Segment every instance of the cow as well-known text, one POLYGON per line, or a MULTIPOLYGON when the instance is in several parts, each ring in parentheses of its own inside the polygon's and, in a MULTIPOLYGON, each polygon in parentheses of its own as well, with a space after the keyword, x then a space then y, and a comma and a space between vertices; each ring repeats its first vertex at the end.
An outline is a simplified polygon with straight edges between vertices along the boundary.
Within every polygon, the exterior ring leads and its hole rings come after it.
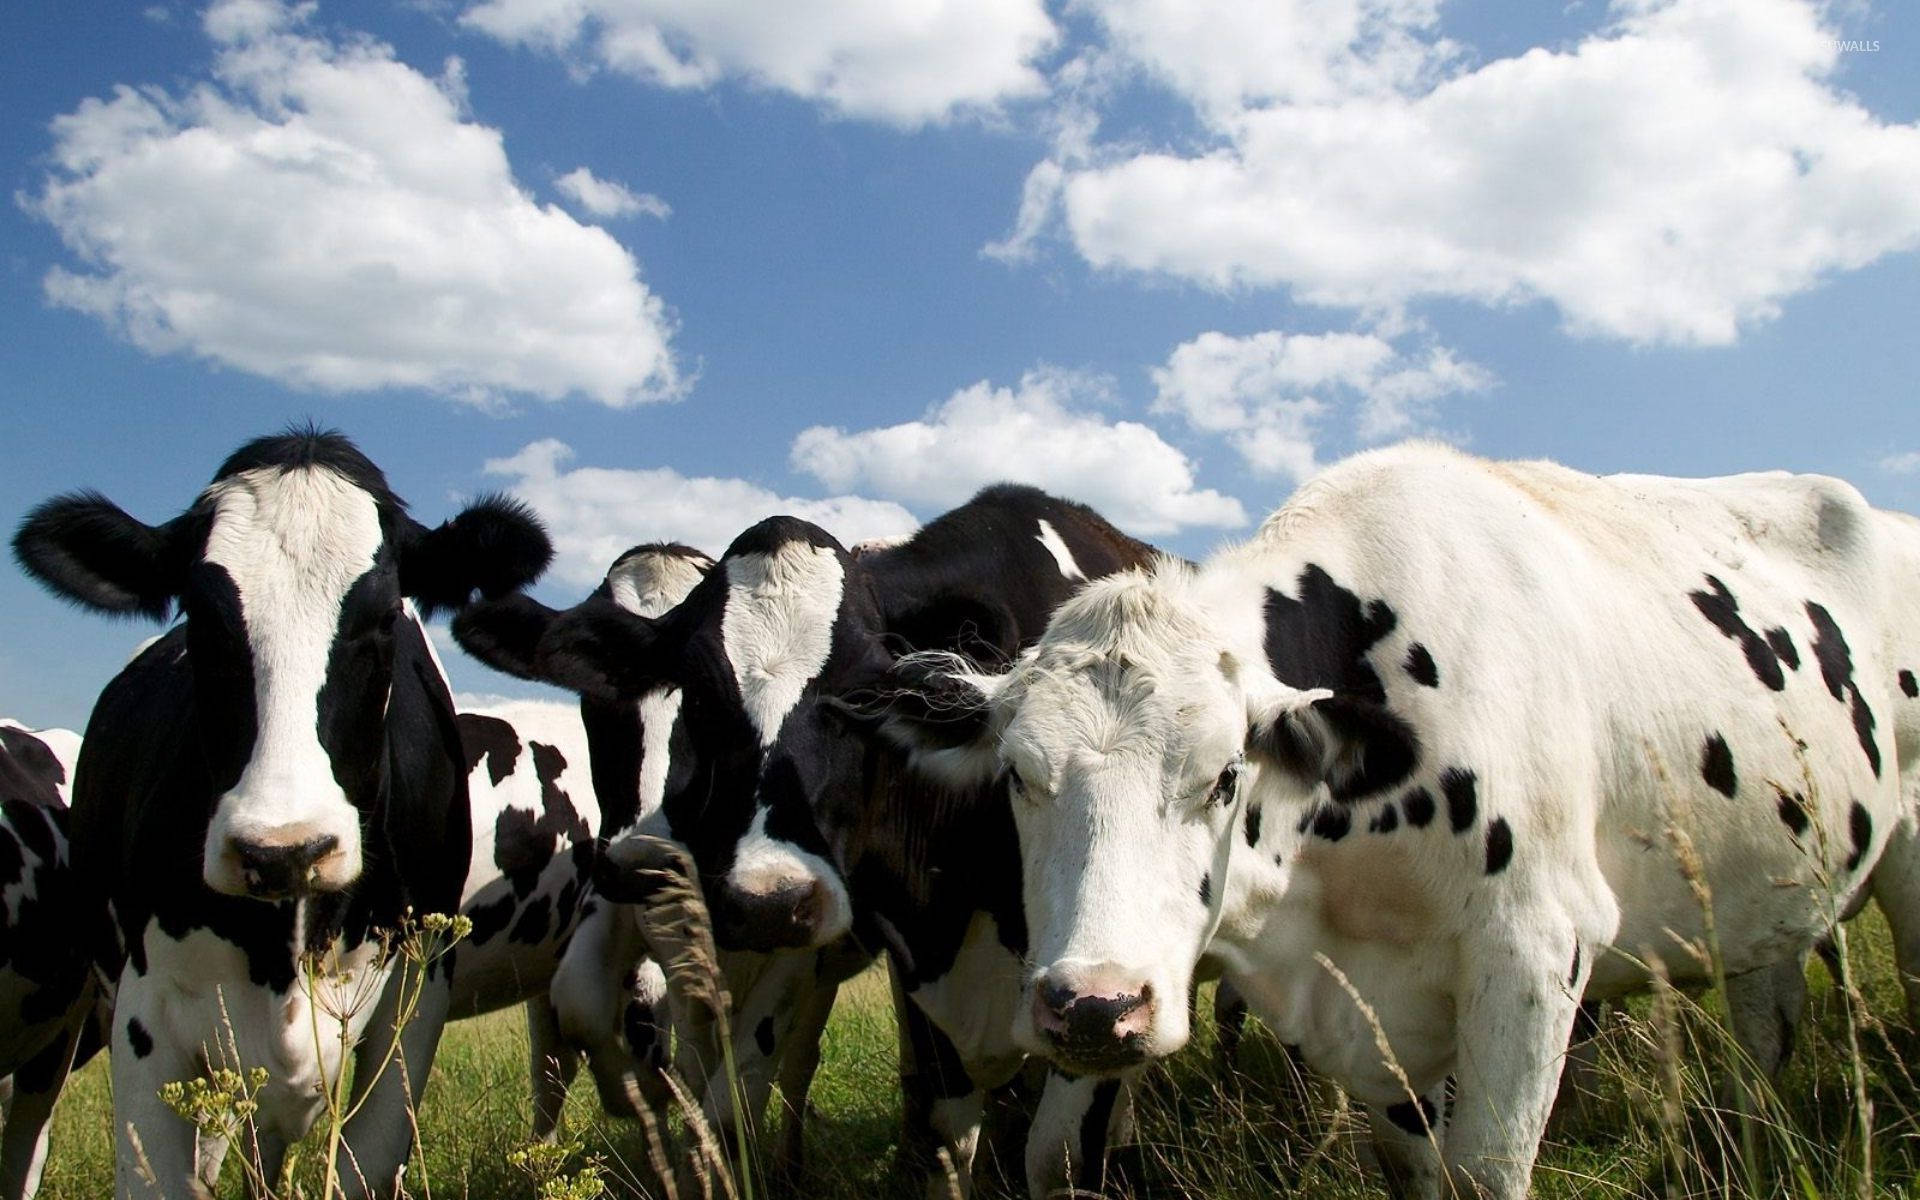
POLYGON ((77 920, 114 1002, 111 1048, 118 1195, 194 1195, 218 1175, 224 1139, 203 1139, 161 1099, 163 1085, 222 1067, 267 1070, 251 1122, 265 1179, 275 1180, 287 1149, 327 1107, 349 1047, 355 1052, 354 1107, 333 1163, 347 1196, 392 1194, 412 1144, 409 1110, 425 1081, 449 1003, 446 957, 415 970, 401 952, 410 923, 458 909, 471 843, 464 755, 445 678, 420 616, 523 587, 543 571, 552 549, 539 523, 517 501, 485 497, 431 531, 411 517, 378 468, 342 435, 305 428, 256 439, 230 455, 186 512, 156 527, 138 521, 95 492, 62 495, 32 510, 13 539, 19 564, 57 595, 106 615, 183 616, 106 685, 90 717, 76 773, 71 816, 73 870, 91 902, 77 920))
MULTIPOLYGON (((560 614, 520 596, 476 606, 455 620, 456 639, 495 665, 611 703, 670 684, 679 686, 695 764, 710 780, 665 803, 674 833, 693 853, 721 946, 770 952, 827 947, 847 935, 887 953, 896 983, 909 1134, 944 1153, 963 1187, 968 1186, 986 1090, 1010 1081, 1025 1057, 1008 1039, 1026 944, 1014 827, 1004 791, 991 786, 932 792, 902 775, 894 752, 873 738, 861 701, 905 650, 943 649, 1001 663, 1038 635, 1053 607, 1091 579, 1147 560, 1153 552, 1083 506, 1020 485, 992 486, 898 544, 867 547, 857 559, 821 527, 790 517, 770 517, 739 535, 704 581, 669 613, 649 620, 597 595, 560 614)), ((1040 1195, 1064 1180, 1068 1162, 1082 1179, 1098 1174, 1109 1129, 1126 1119, 1119 1086, 1110 1082, 1055 1073, 1048 1081, 1026 1152, 1029 1186, 1040 1195)), ((947 1174, 940 1169, 929 1186, 947 1195, 947 1174)))
POLYGON ((1217 965, 1279 1036, 1367 1105, 1391 1184, 1399 1194, 1524 1196, 1578 1003, 1642 988, 1656 966, 1684 986, 1724 969, 1736 1033, 1764 1070, 1780 1050, 1773 1004, 1747 1002, 1871 889, 1893 920, 1910 1006, 1920 1006, 1920 875, 1910 803, 1920 742, 1920 637, 1907 599, 1920 575, 1920 522, 1876 512, 1840 480, 1775 473, 1702 480, 1586 475, 1546 462, 1488 462, 1439 445, 1412 443, 1355 456, 1308 482, 1248 540, 1192 568, 1167 561, 1092 583, 1061 607, 1031 652, 1003 673, 925 658, 902 664, 884 734, 913 747, 916 767, 960 779, 1000 777, 1015 795, 1031 952, 1016 1040, 1077 1072, 1115 1073, 1175 1052, 1190 1035, 1185 997, 1198 970, 1217 965), (923 720, 928 694, 940 697, 940 722, 923 720))
POLYGON ((77 1056, 93 1005, 89 960, 67 926, 77 903, 68 852, 67 805, 81 738, 69 729, 34 729, 0 718, 0 1100, 4 1100, 5 1121, 0 1130, 0 1200, 20 1200, 36 1193, 46 1157, 48 1124, 52 1107, 77 1056))
POLYGON ((664 1002, 665 978, 634 937, 581 936, 585 930, 634 925, 632 917, 596 898, 592 889, 599 839, 607 833, 592 785, 585 731, 576 706, 524 700, 461 710, 456 718, 467 767, 474 844, 460 910, 473 924, 454 954, 449 1019, 461 1019, 524 1003, 528 1022, 535 1139, 551 1141, 557 1132, 566 1092, 584 1053, 605 1110, 613 1116, 638 1117, 642 1108, 664 1112, 669 1093, 661 1076, 667 1044, 658 1011, 664 1002), (562 966, 571 967, 573 978, 562 984, 562 966))
MULTIPOLYGON (((607 1044, 606 1030, 622 1028, 621 1013, 632 1011, 616 966, 657 945, 656 958, 687 952, 679 931, 651 917, 658 872, 677 869, 659 858, 657 840, 699 840, 713 780, 694 751, 677 686, 661 685, 636 698, 582 697, 579 716, 586 729, 594 788, 603 801, 604 843, 588 908, 554 976, 550 997, 563 1039, 577 1045, 607 1044)), ((721 950, 715 966, 732 999, 730 1055, 722 1052, 709 1008, 668 996, 679 1047, 672 1058, 723 1145, 732 1145, 735 1127, 763 1111, 777 1076, 788 1112, 776 1161, 785 1175, 797 1175, 803 1162, 805 1101, 819 1057, 819 1041, 840 983, 867 965, 871 956, 847 944, 826 949, 721 950)), ((644 617, 658 617, 682 600, 715 564, 706 554, 678 543, 644 543, 617 557, 593 597, 644 617)), ((526 627, 509 623, 492 627, 463 627, 463 639, 484 661, 532 678, 526 627)), ((650 1026, 646 1048, 660 1050, 658 1026, 650 1026)), ((542 605, 522 602, 538 619, 552 616, 542 605)), ((601 1070, 603 1106, 616 1107, 601 1070)))

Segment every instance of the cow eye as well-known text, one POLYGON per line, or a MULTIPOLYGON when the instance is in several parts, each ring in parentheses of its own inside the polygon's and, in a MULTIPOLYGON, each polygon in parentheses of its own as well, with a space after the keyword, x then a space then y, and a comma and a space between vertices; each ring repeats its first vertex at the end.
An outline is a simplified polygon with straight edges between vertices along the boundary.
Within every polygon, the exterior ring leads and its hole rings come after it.
POLYGON ((1216 781, 1207 800, 1210 806, 1231 804, 1236 796, 1240 772, 1240 764, 1236 761, 1226 767, 1216 781))
POLYGON ((1017 769, 1008 766, 1007 773, 1007 785, 1010 798, 1019 801, 1025 801, 1028 797, 1027 789, 1025 783, 1017 769))

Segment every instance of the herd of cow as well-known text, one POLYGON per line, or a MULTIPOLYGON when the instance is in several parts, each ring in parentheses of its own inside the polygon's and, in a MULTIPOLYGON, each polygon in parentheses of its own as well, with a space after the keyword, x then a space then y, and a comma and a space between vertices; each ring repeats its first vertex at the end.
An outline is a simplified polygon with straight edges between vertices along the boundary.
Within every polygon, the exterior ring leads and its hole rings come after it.
POLYGON ((1788 1052, 1810 948, 1873 895, 1890 920, 1910 1009, 1920 1011, 1920 521, 1873 509, 1839 480, 1774 473, 1710 480, 1591 475, 1409 443, 1344 461, 1299 490, 1250 540, 1196 565, 1161 555, 1077 504, 1022 486, 994 486, 900 542, 845 547, 817 525, 777 516, 744 531, 717 562, 682 545, 638 545, 584 601, 558 612, 521 593, 552 557, 541 525, 514 501, 486 498, 429 530, 344 437, 300 429, 241 447, 181 516, 148 526, 93 492, 55 497, 28 514, 13 543, 20 566, 61 597, 95 611, 173 620, 102 691, 84 736, 0 724, 0 1073, 9 1077, 0 1198, 31 1196, 46 1158, 45 1124, 70 1065, 110 1049, 119 1195, 185 1197, 212 1187, 227 1147, 174 1115, 160 1089, 223 1064, 268 1068, 254 1122, 266 1179, 315 1120, 351 1051, 361 1098, 338 1150, 348 1195, 393 1195, 413 1143, 409 1116, 446 1020, 527 1004, 537 1136, 550 1136, 582 1055, 609 1112, 663 1106, 675 1071, 718 1126, 756 1120, 777 1078, 789 1108, 780 1157, 798 1165, 806 1095, 838 984, 883 955, 894 979, 909 1138, 966 1187, 988 1096, 1036 1054, 1050 1063, 1025 1144, 1028 1189, 1098 1188, 1106 1146, 1129 1122, 1128 1080, 1188 1041, 1194 981, 1221 975, 1281 1039, 1368 1107, 1380 1162, 1396 1195, 1523 1197, 1579 1007, 1643 987, 1651 970, 1702 982, 1715 938, 1736 1036, 1766 1070, 1788 1052), (663 976, 659 838, 683 846, 710 914, 733 1013, 726 1050, 663 976), (421 619, 439 610, 481 661, 579 693, 581 703, 458 713, 421 619), (394 931, 419 915, 460 911, 472 932, 404 991, 394 931))

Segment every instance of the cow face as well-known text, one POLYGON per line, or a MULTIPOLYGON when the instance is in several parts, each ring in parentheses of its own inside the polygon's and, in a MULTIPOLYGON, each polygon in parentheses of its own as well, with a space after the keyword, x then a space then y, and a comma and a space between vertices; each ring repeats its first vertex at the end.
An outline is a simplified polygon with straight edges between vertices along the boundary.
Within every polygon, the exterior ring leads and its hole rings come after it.
POLYGON ((710 574, 669 612, 651 617, 621 604, 610 585, 569 611, 555 612, 524 598, 476 607, 454 623, 462 646, 498 667, 574 689, 589 706, 625 706, 663 687, 677 688, 696 778, 664 799, 670 832, 693 852, 723 946, 762 950, 826 943, 851 927, 851 904, 814 817, 814 804, 858 783, 863 742, 821 704, 821 696, 870 665, 872 615, 858 588, 848 588, 851 559, 824 530, 791 518, 772 518, 740 535, 710 574))
POLYGON ((183 615, 193 683, 193 722, 214 795, 204 843, 203 879, 215 892, 269 898, 347 888, 362 872, 362 821, 381 810, 388 783, 387 711, 399 625, 417 620, 404 601, 410 597, 426 608, 462 606, 476 589, 490 596, 522 586, 543 570, 552 550, 538 523, 513 501, 485 499, 432 532, 411 519, 376 467, 339 435, 305 431, 257 440, 232 455, 189 511, 159 528, 143 524, 94 493, 56 498, 32 512, 13 543, 20 563, 54 592, 108 614, 183 615))
POLYGON ((922 656, 903 663, 881 729, 909 749, 911 767, 959 784, 997 768, 1007 776, 1021 847, 1031 969, 1013 1033, 1017 1041, 1081 1074, 1111 1073, 1179 1050, 1189 1037, 1188 996, 1195 968, 1233 899, 1231 868, 1244 806, 1256 790, 1264 803, 1303 807, 1323 785, 1366 752, 1337 713, 1345 704, 1325 691, 1303 692, 1281 686, 1195 591, 1186 568, 1170 564, 1094 582, 1058 610, 1039 643, 1003 676, 967 675, 922 656))

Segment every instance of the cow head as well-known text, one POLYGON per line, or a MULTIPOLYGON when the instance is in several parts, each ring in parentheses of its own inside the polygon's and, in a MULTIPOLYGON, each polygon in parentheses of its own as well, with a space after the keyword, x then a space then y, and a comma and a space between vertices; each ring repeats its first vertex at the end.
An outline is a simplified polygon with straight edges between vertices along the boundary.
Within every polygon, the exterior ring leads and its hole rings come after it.
POLYGON ((1107 1073, 1175 1052, 1189 1038, 1188 999, 1193 973, 1234 898, 1230 868, 1244 806, 1250 802, 1304 806, 1324 784, 1347 777, 1370 755, 1411 755, 1410 734, 1382 710, 1364 711, 1324 690, 1300 692, 1276 682, 1259 653, 1259 629, 1235 629, 1223 615, 1246 610, 1205 595, 1187 566, 1163 563, 1091 583, 1057 610, 1042 639, 1004 675, 974 675, 930 655, 902 660, 880 717, 883 733, 909 749, 911 768, 959 784, 1005 772, 1020 837, 1031 968, 1014 1030, 1017 1041, 1079 1073, 1107 1073))
POLYGON ((851 558, 823 529, 792 518, 776 516, 743 532, 709 574, 669 611, 650 615, 622 602, 611 584, 569 610, 554 611, 523 597, 476 606, 455 622, 455 635, 468 650, 499 667, 576 690, 586 705, 624 706, 662 688, 678 688, 695 776, 688 786, 667 791, 667 829, 694 854, 722 945, 758 950, 825 944, 851 927, 851 902, 815 818, 815 806, 859 781, 865 744, 820 698, 849 677, 883 671, 871 607, 851 558))
POLYGON ((408 598, 426 610, 461 607, 476 590, 491 597, 526 585, 544 569, 552 550, 538 522, 513 500, 485 498, 432 531, 410 518, 376 466, 338 434, 306 430, 255 440, 232 455, 190 509, 162 526, 146 526, 94 492, 55 497, 30 513, 14 540, 15 555, 27 571, 59 595, 95 611, 163 620, 176 609, 186 620, 195 731, 215 796, 204 843, 203 880, 217 892, 266 898, 347 888, 362 872, 362 822, 382 805, 388 784, 387 724, 396 642, 404 637, 426 647, 408 598))

